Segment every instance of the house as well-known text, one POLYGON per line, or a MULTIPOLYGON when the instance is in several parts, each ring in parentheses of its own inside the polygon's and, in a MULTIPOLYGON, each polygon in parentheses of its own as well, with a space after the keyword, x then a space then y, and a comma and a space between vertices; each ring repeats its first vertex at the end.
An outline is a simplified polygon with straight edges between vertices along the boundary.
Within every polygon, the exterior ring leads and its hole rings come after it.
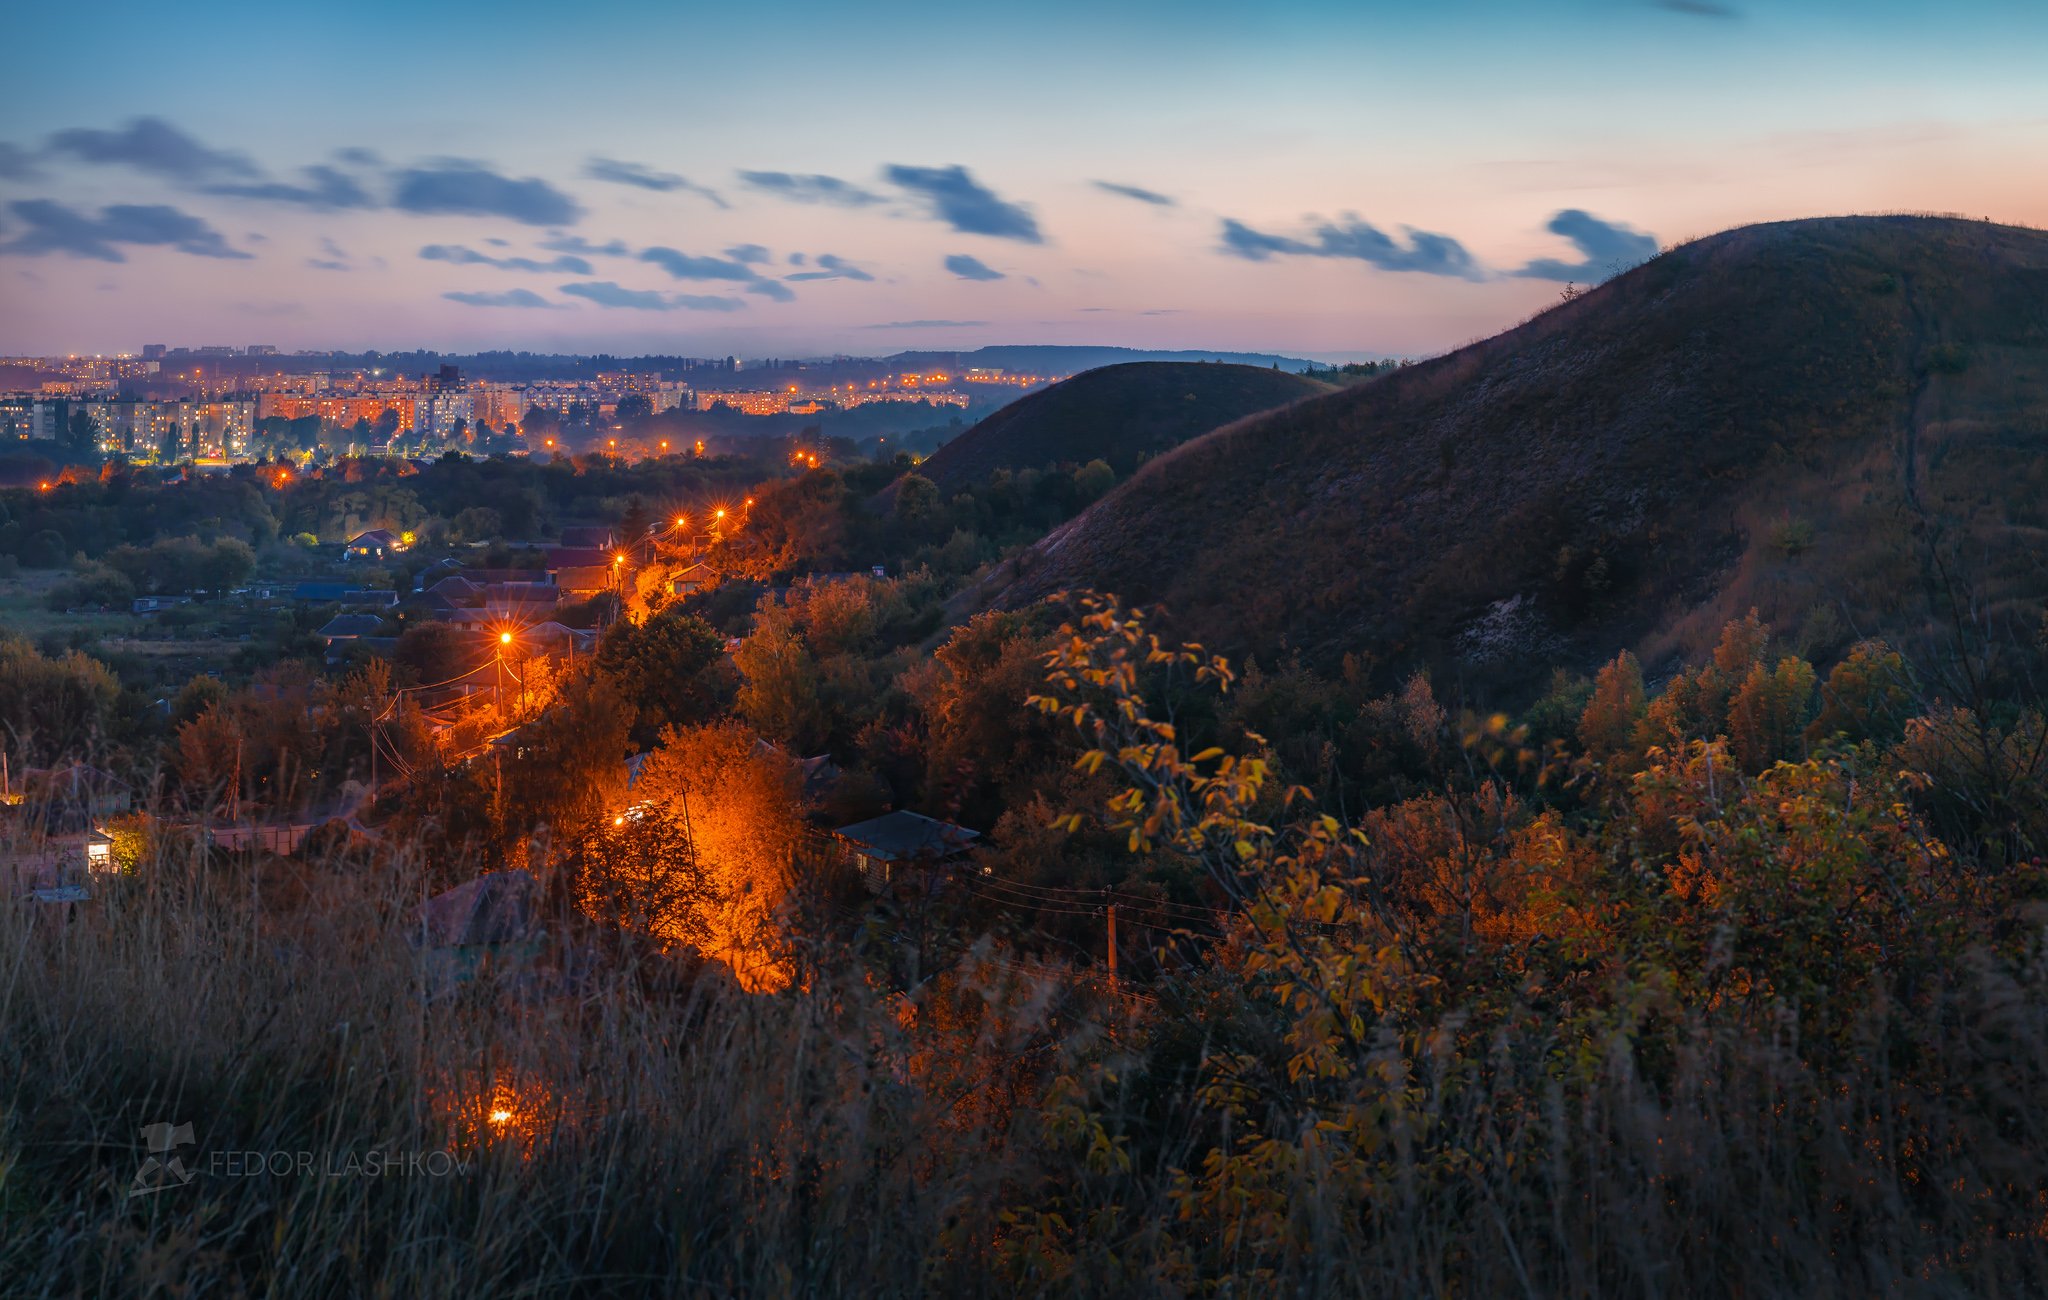
POLYGON ((701 561, 697 561, 680 570, 670 581, 671 595, 686 596, 709 590, 718 585, 718 574, 711 566, 701 561))
POLYGON ((359 588, 346 583, 313 581, 299 583, 293 588, 292 599, 297 602, 311 604, 335 604, 353 608, 389 608, 397 605, 398 597, 395 591, 383 589, 359 588))
POLYGON ((554 655, 594 652, 599 639, 598 632, 571 628, 552 619, 519 629, 515 635, 517 644, 529 650, 535 650, 554 655))
POLYGON ((834 833, 849 861, 860 873, 870 892, 880 892, 901 869, 922 864, 935 865, 966 853, 980 833, 907 810, 900 810, 838 829, 834 833))
POLYGON ((344 553, 348 558, 381 560, 388 554, 395 554, 406 549, 406 544, 402 538, 389 530, 380 528, 367 531, 352 538, 345 544, 344 553))
POLYGON ((375 636, 382 627, 382 619, 375 615, 362 613, 345 613, 338 615, 317 630, 316 635, 320 636, 331 654, 362 638, 375 636))
POLYGON ((431 994, 444 995, 474 977, 486 963, 520 967, 530 964, 541 952, 545 935, 541 922, 543 896, 535 875, 521 868, 487 873, 427 899, 415 912, 408 939, 425 956, 425 978, 431 994))
POLYGON ((560 548, 591 549, 609 551, 615 548, 617 541, 616 531, 610 525, 593 525, 589 526, 571 526, 563 528, 558 544, 560 548))
POLYGON ((160 595, 137 597, 132 601, 131 612, 138 615, 155 613, 177 606, 191 603, 190 596, 165 596, 160 595))
POLYGON ((578 594, 587 594, 609 589, 615 585, 621 566, 617 553, 606 549, 565 547, 549 548, 546 564, 550 580, 563 589, 578 594))

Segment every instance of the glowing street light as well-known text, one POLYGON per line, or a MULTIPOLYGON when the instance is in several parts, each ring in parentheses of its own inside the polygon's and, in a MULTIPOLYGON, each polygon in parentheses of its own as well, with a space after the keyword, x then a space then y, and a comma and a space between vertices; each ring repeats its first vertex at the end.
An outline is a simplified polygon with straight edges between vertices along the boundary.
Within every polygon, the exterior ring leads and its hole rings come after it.
POLYGON ((499 640, 501 645, 509 646, 513 642, 513 637, 511 631, 504 631, 500 633, 499 640))

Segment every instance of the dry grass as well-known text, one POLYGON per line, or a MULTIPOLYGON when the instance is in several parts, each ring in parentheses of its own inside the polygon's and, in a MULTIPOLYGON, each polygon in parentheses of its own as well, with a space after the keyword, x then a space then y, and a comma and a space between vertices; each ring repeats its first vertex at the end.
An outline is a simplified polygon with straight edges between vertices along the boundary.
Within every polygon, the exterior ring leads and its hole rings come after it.
POLYGON ((431 999, 403 921, 419 897, 417 864, 209 865, 168 844, 136 875, 112 882, 68 923, 15 906, 0 916, 0 1289, 12 1295, 801 1295, 1218 1294, 2035 1295, 2048 1272, 2048 1205, 2012 1204, 2013 1189, 2038 1186, 2048 1079, 2048 1012, 2039 967, 1986 960, 1958 974, 1935 1016, 1913 1019, 1874 998, 1865 1030, 1903 1056, 1821 1078, 1801 1059, 1796 1026, 1701 1029, 1675 1060, 1639 1057, 1640 1008, 1577 1059, 1541 1020, 1508 1029, 1479 1057, 1389 1040, 1384 1064, 1414 1110, 1410 1139, 1385 1151, 1363 1213, 1313 1166, 1298 1172, 1296 1248, 1253 1260, 1217 1248, 1224 1226, 1179 1221, 1173 1177, 1222 1137, 1186 1091, 1206 977, 1170 979, 1132 1015, 1110 1009, 1085 982, 1019 978, 1010 963, 977 961, 901 996, 885 993, 849 952, 811 949, 793 991, 751 997, 705 971, 614 962, 481 977, 452 998, 431 999), (1127 1171, 1084 1160, 1044 1103, 1047 1078, 1091 1064, 1113 1071, 1093 1105, 1136 1156, 1127 1171), (191 1122, 190 1183, 132 1198, 144 1123, 191 1122), (346 1173, 372 1154, 444 1153, 462 1172, 346 1173), (241 1174, 245 1153, 309 1153, 310 1172, 241 1174), (1057 1211, 1056 1252, 1032 1229, 1057 1211))

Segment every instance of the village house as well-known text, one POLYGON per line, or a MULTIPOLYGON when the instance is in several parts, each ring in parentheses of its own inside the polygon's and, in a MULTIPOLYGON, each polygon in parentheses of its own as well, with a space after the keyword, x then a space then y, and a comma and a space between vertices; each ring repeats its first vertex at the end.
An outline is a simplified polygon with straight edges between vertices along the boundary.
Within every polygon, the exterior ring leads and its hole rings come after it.
POLYGON ((381 560, 388 554, 396 554, 406 549, 406 544, 400 536, 386 529, 379 528, 366 531, 350 539, 345 545, 344 553, 347 558, 358 559, 381 560))
POLYGON ((969 851, 979 832, 903 809, 868 820, 839 828, 834 833, 850 865, 857 869, 870 892, 880 893, 901 871, 920 866, 932 867, 958 858, 969 851))

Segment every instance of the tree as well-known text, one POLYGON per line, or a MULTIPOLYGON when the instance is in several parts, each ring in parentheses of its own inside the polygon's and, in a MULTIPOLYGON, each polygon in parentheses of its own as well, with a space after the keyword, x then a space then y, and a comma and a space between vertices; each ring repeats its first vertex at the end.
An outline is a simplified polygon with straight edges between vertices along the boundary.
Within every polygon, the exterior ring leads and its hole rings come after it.
POLYGON ((72 412, 66 428, 65 449, 73 459, 89 459, 95 457, 99 450, 99 429, 97 423, 84 407, 79 407, 72 412))
POLYGON ((1115 470, 1104 460, 1097 458, 1078 468, 1073 475, 1076 488, 1083 500, 1091 501, 1103 495, 1116 483, 1115 470))
POLYGON ((1579 719, 1577 731, 1578 737, 1588 756, 1605 765, 1614 762, 1633 752, 1636 729, 1645 709, 1645 685, 1639 664, 1631 653, 1624 651, 1597 673, 1592 695, 1579 719))
POLYGON ((702 948, 713 940, 712 920, 721 901, 710 877, 698 858, 688 821, 678 807, 666 802, 643 803, 609 820, 600 819, 577 838, 563 857, 561 869, 570 898, 586 917, 619 935, 646 936, 663 948, 680 943, 702 948))
POLYGON ((598 646, 597 668, 612 677, 636 711, 635 737, 649 742, 665 728, 705 722, 717 709, 723 689, 712 670, 723 663, 724 638, 700 618, 683 611, 680 605, 670 605, 639 624, 626 621, 615 623, 598 646))
POLYGON ((389 442, 398 432, 400 424, 400 415, 395 407, 387 407, 379 412, 373 428, 374 440, 381 442, 389 442))
POLYGON ((742 679, 737 701, 740 712, 768 737, 806 752, 824 739, 828 724, 817 664, 787 617, 757 617, 756 626, 733 653, 734 664, 742 679))
POLYGON ((791 976, 774 919, 791 887, 793 864, 806 836, 798 796, 800 782, 795 765, 782 755, 762 747, 744 725, 726 722, 703 727, 670 729, 645 764, 635 792, 650 803, 685 812, 691 843, 718 905, 706 918, 710 931, 704 950, 729 966, 741 984, 753 991, 785 987, 791 976))
POLYGON ((622 397, 616 406, 616 418, 623 424, 630 424, 650 417, 653 413, 651 401, 646 395, 634 393, 622 397))
POLYGON ((941 502, 939 489, 932 480, 914 472, 906 475, 898 484, 893 509, 897 518, 906 522, 920 522, 930 518, 938 512, 941 502))
POLYGON ((166 464, 176 463, 182 455, 182 439, 180 426, 173 421, 165 430, 160 441, 158 451, 159 459, 166 464))

